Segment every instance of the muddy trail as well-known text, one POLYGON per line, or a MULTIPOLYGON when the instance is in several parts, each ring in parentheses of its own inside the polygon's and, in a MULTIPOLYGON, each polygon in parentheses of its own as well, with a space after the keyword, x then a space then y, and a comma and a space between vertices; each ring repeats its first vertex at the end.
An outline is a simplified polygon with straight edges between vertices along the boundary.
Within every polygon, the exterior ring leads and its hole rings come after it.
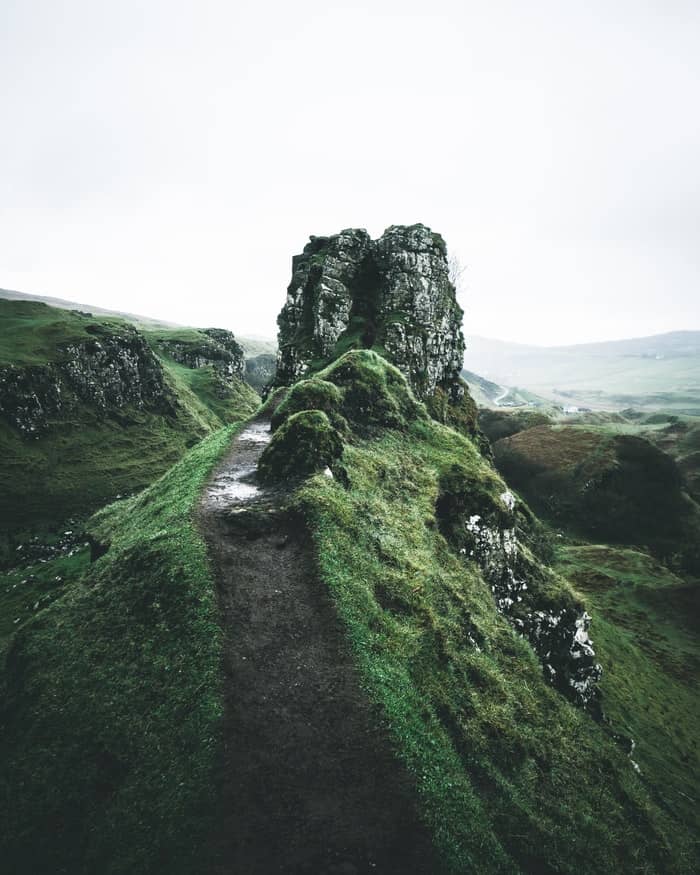
POLYGON ((255 465, 269 438, 269 422, 257 419, 238 436, 204 492, 198 520, 215 568, 225 641, 224 660, 225 692, 224 746, 221 776, 221 828, 215 839, 216 872, 237 875, 288 873, 295 875, 414 875, 439 872, 429 836, 414 810, 415 790, 411 779, 392 751, 378 712, 366 701, 331 599, 315 575, 310 546, 301 526, 282 507, 284 497, 255 484, 255 465))

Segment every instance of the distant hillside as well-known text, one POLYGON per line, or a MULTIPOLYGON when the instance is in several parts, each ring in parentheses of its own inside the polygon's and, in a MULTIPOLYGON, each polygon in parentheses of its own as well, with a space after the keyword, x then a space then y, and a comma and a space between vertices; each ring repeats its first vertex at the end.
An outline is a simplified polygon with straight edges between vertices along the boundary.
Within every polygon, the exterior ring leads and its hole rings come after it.
MULTIPOLYGON (((82 303, 54 297, 31 294, 10 290, 0 289, 0 299, 33 302, 41 302, 60 309, 83 311, 95 316, 116 317, 131 323, 138 327, 151 330, 164 329, 176 329, 184 327, 179 324, 168 320, 158 319, 128 312, 109 309, 87 303, 82 303)), ((253 336, 248 338, 242 337, 237 338, 243 348, 246 357, 254 357, 262 354, 275 355, 277 347, 274 340, 257 336, 253 336)))
POLYGON ((583 406, 595 409, 620 409, 631 407, 643 410, 663 409, 692 414, 700 413, 700 331, 680 331, 655 336, 608 342, 555 347, 543 347, 515 344, 479 337, 468 338, 465 367, 502 386, 518 386, 563 406, 583 406))
POLYGON ((82 303, 54 297, 30 294, 11 290, 0 289, 0 299, 13 300, 31 302, 41 302, 60 309, 88 311, 92 315, 98 316, 119 317, 140 327, 157 328, 173 328, 178 327, 177 323, 152 318, 135 314, 103 308, 92 304, 82 303))

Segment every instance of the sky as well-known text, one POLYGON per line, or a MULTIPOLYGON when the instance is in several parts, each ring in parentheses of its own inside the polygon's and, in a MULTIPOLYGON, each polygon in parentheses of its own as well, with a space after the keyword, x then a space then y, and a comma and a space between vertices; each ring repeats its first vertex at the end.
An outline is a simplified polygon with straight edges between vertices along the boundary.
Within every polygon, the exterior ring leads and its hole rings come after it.
POLYGON ((700 327, 700 4, 693 0, 551 0, 430 0, 252 2, 209 0, 3 0, 0 14, 0 287, 66 298, 193 325, 227 327, 240 334, 273 337, 291 274, 291 259, 311 236, 362 226, 376 237, 389 225, 423 222, 441 233, 465 269, 460 287, 465 333, 545 345, 612 339, 700 327))

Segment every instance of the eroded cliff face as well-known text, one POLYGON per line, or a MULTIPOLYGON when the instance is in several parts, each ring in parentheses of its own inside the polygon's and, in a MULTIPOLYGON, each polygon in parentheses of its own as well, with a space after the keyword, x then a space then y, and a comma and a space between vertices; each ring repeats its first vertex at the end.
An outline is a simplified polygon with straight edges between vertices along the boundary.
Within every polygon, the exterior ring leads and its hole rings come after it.
POLYGON ((37 435, 48 429, 54 419, 66 416, 79 404, 88 404, 102 411, 127 405, 166 413, 172 411, 174 399, 165 384, 160 363, 141 334, 127 325, 116 330, 93 326, 94 337, 81 343, 67 344, 56 359, 43 365, 9 366, 0 369, 0 416, 24 435, 37 435))
MULTIPOLYGON (((289 385, 309 370, 351 348, 373 348, 400 369, 419 398, 433 405, 433 414, 443 408, 443 396, 450 408, 464 406, 468 393, 460 376, 465 346, 461 328, 462 312, 449 277, 446 247, 442 237, 420 224, 411 226, 390 226, 378 240, 372 240, 364 229, 348 229, 329 237, 312 237, 302 253, 293 258, 293 273, 285 305, 278 318, 279 346, 276 384, 289 385)), ((444 417, 449 420, 451 412, 444 410, 444 417)), ((470 407, 462 413, 473 415, 470 407)))
POLYGON ((236 340, 232 332, 222 329, 211 328, 201 331, 201 339, 193 342, 177 339, 158 339, 157 344, 158 351, 188 368, 195 369, 211 366, 219 384, 219 392, 224 392, 234 383, 243 379, 246 368, 244 352, 236 340))
POLYGON ((599 716, 600 710, 598 683, 602 674, 589 633, 591 618, 573 592, 531 548, 527 542, 532 539, 534 522, 522 503, 508 488, 500 492, 488 487, 490 477, 474 478, 461 466, 454 466, 441 477, 436 514, 442 533, 466 562, 476 562, 492 591, 497 609, 530 644, 542 663, 545 679, 568 698, 599 716))

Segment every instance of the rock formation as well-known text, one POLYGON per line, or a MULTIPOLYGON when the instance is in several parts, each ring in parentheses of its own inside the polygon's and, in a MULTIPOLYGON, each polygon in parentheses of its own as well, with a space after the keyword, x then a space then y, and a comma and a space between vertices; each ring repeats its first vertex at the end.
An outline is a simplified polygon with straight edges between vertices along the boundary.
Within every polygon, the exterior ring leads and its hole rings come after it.
POLYGON ((94 337, 84 342, 66 345, 57 361, 25 367, 9 366, 0 369, 0 416, 25 435, 39 434, 47 428, 52 420, 69 412, 79 403, 87 403, 102 411, 130 404, 138 408, 147 408, 166 412, 172 408, 171 395, 164 382, 162 367, 143 336, 135 329, 127 326, 109 330, 94 326, 94 337))
MULTIPOLYGON (((390 226, 378 240, 372 240, 364 229, 348 229, 329 237, 312 237, 302 253, 293 258, 293 273, 285 305, 278 318, 279 346, 276 385, 288 385, 304 374, 350 348, 368 348, 376 350, 399 368, 417 396, 436 411, 443 396, 451 408, 471 402, 464 383, 460 380, 465 344, 461 328, 462 312, 449 277, 446 247, 442 237, 421 224, 410 226, 390 226)), ((439 418, 451 419, 445 409, 439 418)), ((471 409, 463 415, 471 419, 471 409)))
POLYGON ((224 393, 235 382, 243 379, 246 367, 243 349, 236 340, 233 333, 224 329, 211 328, 200 331, 197 340, 186 340, 178 338, 158 338, 157 345, 159 352, 188 368, 195 369, 211 366, 216 377, 220 393, 224 393))

